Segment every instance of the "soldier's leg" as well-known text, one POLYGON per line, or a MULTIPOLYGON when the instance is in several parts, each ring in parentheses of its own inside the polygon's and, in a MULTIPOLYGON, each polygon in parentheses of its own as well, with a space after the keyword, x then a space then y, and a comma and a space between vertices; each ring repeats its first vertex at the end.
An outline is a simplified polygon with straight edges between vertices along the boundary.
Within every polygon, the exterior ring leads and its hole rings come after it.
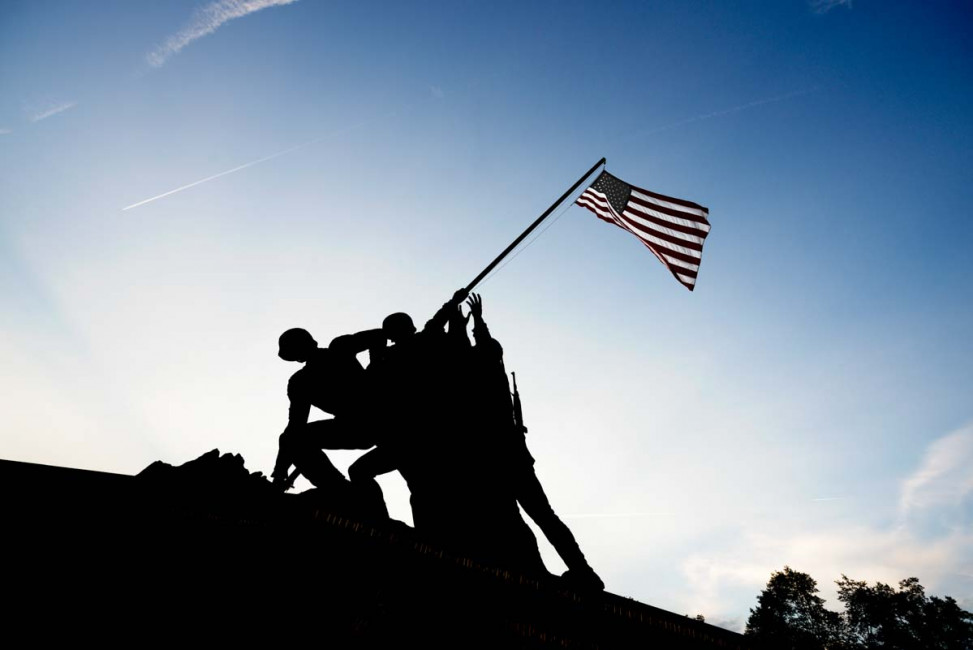
POLYGON ((377 476, 397 469, 393 455, 385 449, 375 448, 363 455, 348 468, 348 475, 353 485, 368 502, 369 506, 375 509, 378 514, 388 518, 388 511, 381 488, 376 480, 377 476))
POLYGON ((337 470, 323 451, 319 443, 323 430, 328 428, 326 424, 335 420, 327 420, 322 422, 310 423, 317 426, 306 425, 295 429, 290 429, 282 434, 280 440, 281 449, 301 474, 318 488, 326 488, 344 482, 346 478, 337 470))
POLYGON ((397 465, 394 456, 387 450, 383 448, 375 448, 365 454, 358 459, 348 469, 349 477, 353 482, 358 481, 372 480, 379 475, 388 473, 397 469, 397 465))
POLYGON ((345 477, 334 466, 322 449, 368 449, 375 445, 371 434, 353 420, 332 418, 325 420, 310 422, 302 427, 285 432, 281 437, 281 449, 301 474, 318 488, 345 482, 345 477))
POLYGON ((316 445, 318 449, 349 450, 369 449, 376 444, 374 435, 359 420, 343 417, 311 422, 306 425, 305 430, 309 445, 316 445))
POLYGON ((516 472, 517 478, 516 493, 518 501, 525 512, 539 527, 567 566, 572 577, 581 578, 585 584, 603 589, 603 584, 588 563, 571 531, 554 512, 532 466, 526 464, 516 472))

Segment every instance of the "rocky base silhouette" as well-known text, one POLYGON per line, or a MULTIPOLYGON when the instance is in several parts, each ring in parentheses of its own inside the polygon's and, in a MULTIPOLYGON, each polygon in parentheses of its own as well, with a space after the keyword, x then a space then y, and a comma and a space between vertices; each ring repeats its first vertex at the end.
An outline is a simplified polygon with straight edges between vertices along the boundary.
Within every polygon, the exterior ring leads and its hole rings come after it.
POLYGON ((32 640, 139 644, 160 639, 181 642, 311 643, 325 647, 618 648, 635 646, 673 648, 745 648, 743 636, 608 593, 579 593, 562 577, 528 577, 435 547, 401 522, 381 520, 363 508, 352 492, 281 494, 263 475, 247 471, 240 456, 212 451, 177 468, 157 461, 135 477, 0 460, 0 484, 7 553, 8 634, 29 633, 32 640))

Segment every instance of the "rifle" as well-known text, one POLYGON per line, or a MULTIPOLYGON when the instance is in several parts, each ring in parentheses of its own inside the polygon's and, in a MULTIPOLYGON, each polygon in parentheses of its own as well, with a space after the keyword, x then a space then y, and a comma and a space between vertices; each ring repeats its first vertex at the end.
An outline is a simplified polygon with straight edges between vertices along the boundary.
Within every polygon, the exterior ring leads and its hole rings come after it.
POLYGON ((512 394, 513 400, 513 417, 515 429, 524 434, 526 434, 528 430, 524 425, 521 401, 516 381, 516 374, 512 372, 511 374, 513 379, 513 390, 512 394))

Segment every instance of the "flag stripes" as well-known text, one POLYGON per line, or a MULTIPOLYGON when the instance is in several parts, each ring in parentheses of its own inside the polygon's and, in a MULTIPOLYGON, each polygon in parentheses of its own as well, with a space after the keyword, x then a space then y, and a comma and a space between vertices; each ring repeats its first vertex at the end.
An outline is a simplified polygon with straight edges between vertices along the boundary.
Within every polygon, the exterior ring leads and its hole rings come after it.
POLYGON ((701 218, 701 223, 705 223, 708 215, 708 209, 691 202, 664 196, 631 186, 633 197, 647 203, 655 205, 665 209, 669 209, 673 210, 677 213, 691 214, 701 218))
POLYGON ((578 197, 577 204, 589 209, 599 218, 615 225, 637 237, 683 285, 692 291, 695 287, 704 241, 709 232, 708 209, 695 203, 662 195, 629 185, 607 172, 602 172, 592 185, 578 197))

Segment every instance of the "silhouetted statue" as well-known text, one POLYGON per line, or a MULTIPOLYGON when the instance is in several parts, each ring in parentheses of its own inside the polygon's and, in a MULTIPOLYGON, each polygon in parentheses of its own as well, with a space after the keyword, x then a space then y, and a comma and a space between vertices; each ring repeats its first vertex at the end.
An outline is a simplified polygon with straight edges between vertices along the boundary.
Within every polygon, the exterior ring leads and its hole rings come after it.
POLYGON ((500 344, 493 339, 483 318, 481 297, 469 296, 469 314, 464 316, 460 307, 468 292, 461 289, 418 331, 407 313, 393 313, 384 320, 382 328, 336 338, 327 348, 320 348, 308 332, 300 329, 287 330, 280 338, 280 358, 306 364, 289 381, 290 415, 287 429, 281 436, 280 456, 273 474, 275 484, 285 484, 291 463, 317 487, 329 490, 352 487, 385 506, 375 477, 397 469, 408 483, 415 530, 446 547, 488 563, 538 575, 546 574, 535 538, 520 513, 517 503, 537 523, 569 568, 565 576, 580 588, 603 590, 603 583, 589 566, 567 526, 555 515, 533 469, 534 461, 526 447, 522 417, 512 401, 500 344), (332 464, 322 449, 371 449, 349 467, 350 484, 332 464), (333 415, 333 419, 307 423, 311 405, 333 415), (368 349, 371 362, 367 370, 357 361, 357 354, 368 349), (475 347, 468 338, 467 325, 472 316, 475 347))
MULTIPOLYGON (((369 449, 375 445, 375 428, 369 407, 365 370, 355 355, 366 350, 377 359, 386 344, 385 334, 380 330, 370 330, 335 338, 326 348, 321 348, 307 330, 296 328, 285 331, 279 338, 279 355, 282 360, 305 363, 304 367, 293 374, 288 383, 287 392, 290 403, 287 427, 280 437, 279 453, 272 476, 274 484, 285 489, 296 475, 289 475, 291 464, 316 487, 328 490, 345 490, 349 487, 345 478, 333 465, 322 449, 369 449), (311 405, 333 415, 332 419, 308 422, 311 405)), ((368 491, 378 511, 388 516, 377 484, 366 482, 356 487, 368 491)))
POLYGON ((498 489, 509 489, 526 514, 537 524, 568 567, 565 577, 581 588, 604 590, 604 584, 587 562, 570 530, 554 512, 534 470, 534 460, 526 445, 525 435, 527 431, 520 412, 519 394, 512 403, 501 346, 491 335, 483 317, 481 297, 473 293, 468 301, 473 321, 474 349, 472 375, 475 381, 474 389, 485 403, 485 412, 479 423, 484 429, 480 434, 492 452, 494 482, 507 483, 498 489))
POLYGON ((414 519, 417 529, 433 532, 436 522, 448 520, 448 514, 431 510, 434 502, 426 498, 433 490, 442 465, 444 423, 449 421, 450 398, 446 377, 457 337, 446 335, 444 328, 466 296, 465 290, 458 290, 418 332, 410 315, 401 312, 392 314, 383 321, 382 332, 393 344, 378 355, 373 355, 368 371, 370 385, 383 403, 381 421, 375 423, 382 434, 377 439, 378 447, 358 459, 349 469, 349 475, 353 481, 364 483, 375 476, 398 469, 409 485, 414 519))
POLYGON ((415 528, 431 539, 482 561, 536 575, 546 574, 533 533, 521 517, 514 490, 502 480, 503 458, 511 449, 501 441, 511 426, 512 414, 502 364, 498 367, 504 381, 502 397, 507 401, 506 419, 497 417, 496 402, 491 403, 483 373, 491 370, 478 362, 465 330, 470 316, 464 317, 459 307, 467 293, 460 289, 419 332, 410 317, 402 312, 387 316, 382 328, 393 344, 369 369, 394 421, 385 422, 382 431, 391 433, 380 437, 377 448, 364 455, 348 471, 353 480, 398 469, 409 486, 415 528))

